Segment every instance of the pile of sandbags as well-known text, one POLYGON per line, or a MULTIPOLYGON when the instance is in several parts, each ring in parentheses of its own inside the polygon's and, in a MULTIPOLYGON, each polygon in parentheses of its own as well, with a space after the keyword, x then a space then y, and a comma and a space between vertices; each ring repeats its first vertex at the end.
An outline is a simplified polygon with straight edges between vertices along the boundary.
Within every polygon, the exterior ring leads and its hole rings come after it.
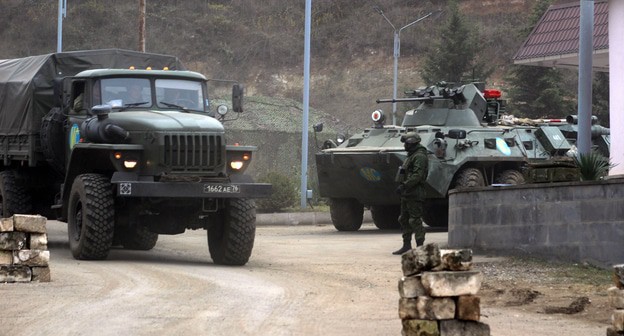
POLYGON ((624 264, 614 266, 614 286, 608 289, 609 299, 611 305, 614 309, 612 316, 612 326, 607 329, 607 336, 614 336, 618 335, 620 336, 624 335, 624 264))
POLYGON ((15 215, 9 218, 4 218, 0 219, 0 282, 28 282, 32 281, 47 282, 51 280, 49 264, 50 254, 47 247, 46 218, 38 215, 15 215))
POLYGON ((402 321, 402 335, 409 336, 437 335, 442 336, 490 336, 490 329, 488 325, 480 322, 480 298, 476 295, 480 288, 482 280, 482 274, 477 271, 472 271, 472 250, 440 250, 437 244, 428 244, 408 251, 402 255, 402 264, 403 276, 399 282, 399 315, 402 321))

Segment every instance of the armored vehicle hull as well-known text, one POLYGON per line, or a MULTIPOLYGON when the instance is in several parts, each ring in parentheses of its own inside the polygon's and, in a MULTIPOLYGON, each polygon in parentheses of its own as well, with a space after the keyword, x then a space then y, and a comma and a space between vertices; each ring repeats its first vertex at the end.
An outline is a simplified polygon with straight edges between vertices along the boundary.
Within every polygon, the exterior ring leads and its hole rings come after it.
POLYGON ((382 112, 376 112, 376 125, 353 136, 338 146, 329 146, 316 154, 317 171, 321 196, 329 198, 333 224, 337 229, 346 231, 359 229, 364 208, 370 208, 376 225, 381 229, 398 228, 399 196, 394 192, 398 185, 396 174, 406 155, 399 137, 408 132, 417 132, 421 138, 421 144, 427 148, 429 153, 429 172, 426 182, 426 195, 424 221, 430 226, 443 227, 448 226, 448 190, 455 188, 517 184, 532 182, 549 182, 573 180, 579 178, 573 159, 564 155, 571 147, 557 126, 491 126, 500 112, 501 100, 485 97, 473 84, 454 89, 439 87, 426 88, 431 96, 421 97, 423 91, 414 92, 415 97, 402 100, 420 102, 417 108, 406 112, 402 126, 387 126, 382 124, 383 118, 377 117, 382 112))

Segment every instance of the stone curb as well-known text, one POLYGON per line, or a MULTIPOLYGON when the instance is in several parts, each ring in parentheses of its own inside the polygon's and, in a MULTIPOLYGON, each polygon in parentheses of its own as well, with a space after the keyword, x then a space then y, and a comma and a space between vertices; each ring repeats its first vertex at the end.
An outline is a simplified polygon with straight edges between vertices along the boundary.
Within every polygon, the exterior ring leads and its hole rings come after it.
MULTIPOLYGON (((298 213, 281 213, 257 214, 256 219, 256 225, 308 225, 327 224, 331 224, 331 218, 329 212, 300 212, 298 213)), ((369 211, 364 211, 364 223, 372 222, 372 218, 369 211)))

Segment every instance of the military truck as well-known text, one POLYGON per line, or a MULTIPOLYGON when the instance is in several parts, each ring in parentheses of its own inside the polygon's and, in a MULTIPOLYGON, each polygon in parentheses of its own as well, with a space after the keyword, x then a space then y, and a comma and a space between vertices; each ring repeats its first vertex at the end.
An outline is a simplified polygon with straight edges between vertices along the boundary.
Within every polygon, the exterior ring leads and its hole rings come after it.
POLYGON ((572 146, 556 126, 499 126, 496 122, 504 111, 504 103, 499 90, 486 90, 474 83, 453 87, 443 83, 407 92, 406 98, 376 100, 380 103, 405 102, 416 106, 406 112, 401 125, 386 125, 383 110, 377 110, 372 113, 373 126, 352 136, 341 143, 330 140, 325 141, 322 150, 315 154, 320 195, 329 199, 331 219, 336 229, 342 231, 354 231, 361 228, 364 208, 369 208, 375 225, 380 229, 391 229, 400 227, 397 220, 400 210, 400 198, 395 192, 398 184, 395 180, 398 169, 407 155, 399 138, 407 132, 417 132, 429 153, 429 172, 426 182, 426 198, 424 206, 424 223, 434 227, 446 227, 448 223, 448 193, 449 189, 495 185, 510 185, 531 182, 552 182, 578 179, 578 172, 572 158, 565 155, 572 146))
MULTIPOLYGON (((181 234, 187 229, 206 229, 210 257, 218 264, 243 265, 250 259, 255 236, 255 204, 253 199, 270 195, 271 184, 254 183, 246 171, 257 147, 226 144, 224 125, 228 105, 212 106, 208 95, 209 81, 204 75, 186 70, 177 57, 115 49, 56 53, 0 61, 0 189, 2 216, 36 213, 67 222, 70 250, 75 259, 106 259, 112 246, 120 245, 126 249, 149 250, 155 246, 159 234, 181 234)), ((237 113, 243 112, 243 85, 232 85, 232 110, 237 113)))

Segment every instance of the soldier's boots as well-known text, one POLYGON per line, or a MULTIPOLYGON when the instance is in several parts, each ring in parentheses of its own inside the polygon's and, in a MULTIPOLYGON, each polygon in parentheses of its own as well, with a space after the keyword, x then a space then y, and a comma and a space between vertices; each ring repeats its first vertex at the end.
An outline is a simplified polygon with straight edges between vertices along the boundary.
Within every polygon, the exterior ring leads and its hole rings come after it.
POLYGON ((416 246, 420 246, 424 245, 425 238, 424 237, 419 239, 418 238, 414 240, 416 240, 416 246))
POLYGON ((402 247, 398 250, 391 253, 394 255, 400 255, 411 250, 412 248, 411 243, 409 242, 404 242, 402 247))

